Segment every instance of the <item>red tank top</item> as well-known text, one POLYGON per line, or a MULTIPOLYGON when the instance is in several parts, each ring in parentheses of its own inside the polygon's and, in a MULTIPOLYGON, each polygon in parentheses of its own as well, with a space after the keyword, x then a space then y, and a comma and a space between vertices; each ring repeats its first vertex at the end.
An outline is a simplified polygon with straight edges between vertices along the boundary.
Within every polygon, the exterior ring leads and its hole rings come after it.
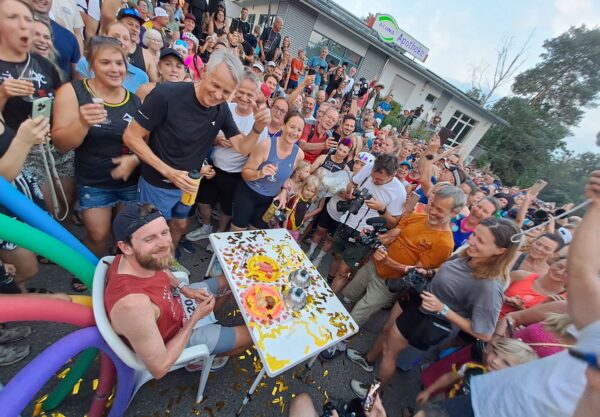
MULTIPOLYGON (((540 294, 533 289, 533 284, 540 275, 539 273, 534 273, 515 283, 509 286, 504 293, 505 297, 511 297, 518 296, 523 302, 525 309, 528 309, 543 302, 548 296, 540 294)), ((516 309, 506 304, 503 304, 500 315, 501 320, 507 313, 515 311, 516 309)))
POLYGON ((139 278, 132 275, 118 273, 118 267, 121 259, 121 255, 117 255, 109 268, 107 275, 108 281, 105 291, 104 300, 105 309, 109 317, 112 309, 117 302, 124 297, 130 294, 144 294, 148 296, 153 304, 159 308, 160 315, 156 322, 160 333, 165 343, 172 339, 183 326, 183 310, 179 297, 173 297, 171 291, 170 280, 167 274, 162 271, 157 271, 151 278, 139 278))

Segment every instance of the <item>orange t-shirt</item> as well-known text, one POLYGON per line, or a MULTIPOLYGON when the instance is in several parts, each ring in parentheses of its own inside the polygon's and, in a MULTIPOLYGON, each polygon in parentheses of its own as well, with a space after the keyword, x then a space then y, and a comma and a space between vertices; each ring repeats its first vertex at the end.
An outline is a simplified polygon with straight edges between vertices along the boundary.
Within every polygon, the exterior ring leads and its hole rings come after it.
POLYGON ((293 58, 291 62, 291 67, 290 80, 294 81, 298 81, 299 79, 299 75, 294 73, 293 69, 295 69, 302 73, 304 65, 303 61, 297 58, 293 58))
MULTIPOLYGON (((412 213, 405 216, 400 222, 398 226, 401 231, 399 237, 388 247, 388 256, 395 261, 405 265, 414 265, 419 264, 424 268, 436 268, 446 260, 451 254, 453 250, 454 244, 452 233, 449 229, 445 231, 434 230, 429 228, 427 222, 427 214, 419 213, 412 213)), ((400 273, 381 262, 374 261, 378 275, 384 279, 397 278, 400 273)))

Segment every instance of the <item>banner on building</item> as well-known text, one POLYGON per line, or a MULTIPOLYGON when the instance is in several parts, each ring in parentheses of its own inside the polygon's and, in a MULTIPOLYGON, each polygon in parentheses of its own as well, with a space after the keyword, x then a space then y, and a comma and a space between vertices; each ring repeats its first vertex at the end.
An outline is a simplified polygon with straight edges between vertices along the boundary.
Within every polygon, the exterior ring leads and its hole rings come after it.
POLYGON ((385 14, 378 14, 369 22, 369 26, 373 28, 378 34, 380 38, 383 42, 396 45, 424 63, 427 58, 429 49, 417 41, 405 32, 399 28, 393 16, 385 14))

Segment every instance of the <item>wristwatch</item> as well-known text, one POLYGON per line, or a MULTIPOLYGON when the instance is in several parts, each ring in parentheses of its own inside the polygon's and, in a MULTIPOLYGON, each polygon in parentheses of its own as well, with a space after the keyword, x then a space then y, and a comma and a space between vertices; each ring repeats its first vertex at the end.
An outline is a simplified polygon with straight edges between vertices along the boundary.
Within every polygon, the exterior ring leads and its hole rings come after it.
POLYGON ((378 214, 383 216, 387 211, 387 207, 383 207, 385 208, 382 210, 378 210, 378 214))
POLYGON ((181 281, 177 286, 177 290, 180 291, 185 287, 188 286, 188 283, 184 282, 186 281, 181 281))
POLYGON ((448 306, 445 303, 442 310, 438 312, 438 315, 442 316, 446 316, 448 314, 449 310, 448 306))

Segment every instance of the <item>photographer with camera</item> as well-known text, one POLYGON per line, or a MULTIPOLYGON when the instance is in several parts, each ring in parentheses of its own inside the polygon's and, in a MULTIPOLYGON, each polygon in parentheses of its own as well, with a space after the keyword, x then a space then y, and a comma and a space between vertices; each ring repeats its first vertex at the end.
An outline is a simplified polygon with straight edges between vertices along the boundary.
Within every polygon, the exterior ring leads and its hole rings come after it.
POLYGON ((394 176, 400 164, 397 156, 384 154, 378 157, 373 164, 365 166, 352 180, 348 185, 345 195, 341 196, 346 200, 338 202, 338 211, 347 213, 340 219, 340 225, 335 233, 332 250, 335 256, 328 275, 335 277, 332 283, 332 288, 335 293, 340 293, 347 284, 350 273, 358 267, 362 259, 371 249, 371 245, 361 243, 361 232, 374 228, 366 222, 371 218, 380 216, 384 218, 387 228, 395 228, 406 198, 406 192, 402 183, 394 176))
MULTIPOLYGON (((352 317, 361 328, 374 313, 387 306, 391 306, 399 289, 396 284, 406 281, 405 277, 410 269, 417 266, 428 271, 439 266, 451 255, 453 248, 452 232, 449 225, 451 218, 459 213, 466 203, 466 197, 460 188, 448 185, 441 188, 429 202, 427 213, 410 213, 403 216, 396 228, 378 236, 378 241, 383 244, 378 247, 368 263, 361 268, 353 279, 344 289, 342 293, 344 301, 355 304, 351 312, 352 317)), ((357 363, 370 373, 373 365, 367 363, 359 352, 347 347, 347 341, 343 341, 323 352, 320 358, 329 359, 337 356, 338 352, 346 350, 348 358, 357 363)))
MULTIPOLYGON (((387 385, 395 373, 397 359, 400 353, 410 345, 420 350, 426 350, 448 339, 461 330, 483 341, 488 341, 493 335, 503 300, 503 287, 508 278, 508 268, 521 243, 512 241, 512 237, 521 231, 512 221, 504 219, 487 218, 480 223, 468 240, 469 246, 455 257, 443 263, 426 290, 422 287, 410 291, 407 297, 400 299, 393 307, 388 320, 374 345, 363 359, 367 364, 373 364, 378 357, 382 357, 379 369, 379 376, 383 386, 387 385)), ((351 386, 357 396, 362 397, 366 395, 369 385, 352 379, 351 386)), ((419 273, 425 275, 429 272, 421 269, 419 273)))

